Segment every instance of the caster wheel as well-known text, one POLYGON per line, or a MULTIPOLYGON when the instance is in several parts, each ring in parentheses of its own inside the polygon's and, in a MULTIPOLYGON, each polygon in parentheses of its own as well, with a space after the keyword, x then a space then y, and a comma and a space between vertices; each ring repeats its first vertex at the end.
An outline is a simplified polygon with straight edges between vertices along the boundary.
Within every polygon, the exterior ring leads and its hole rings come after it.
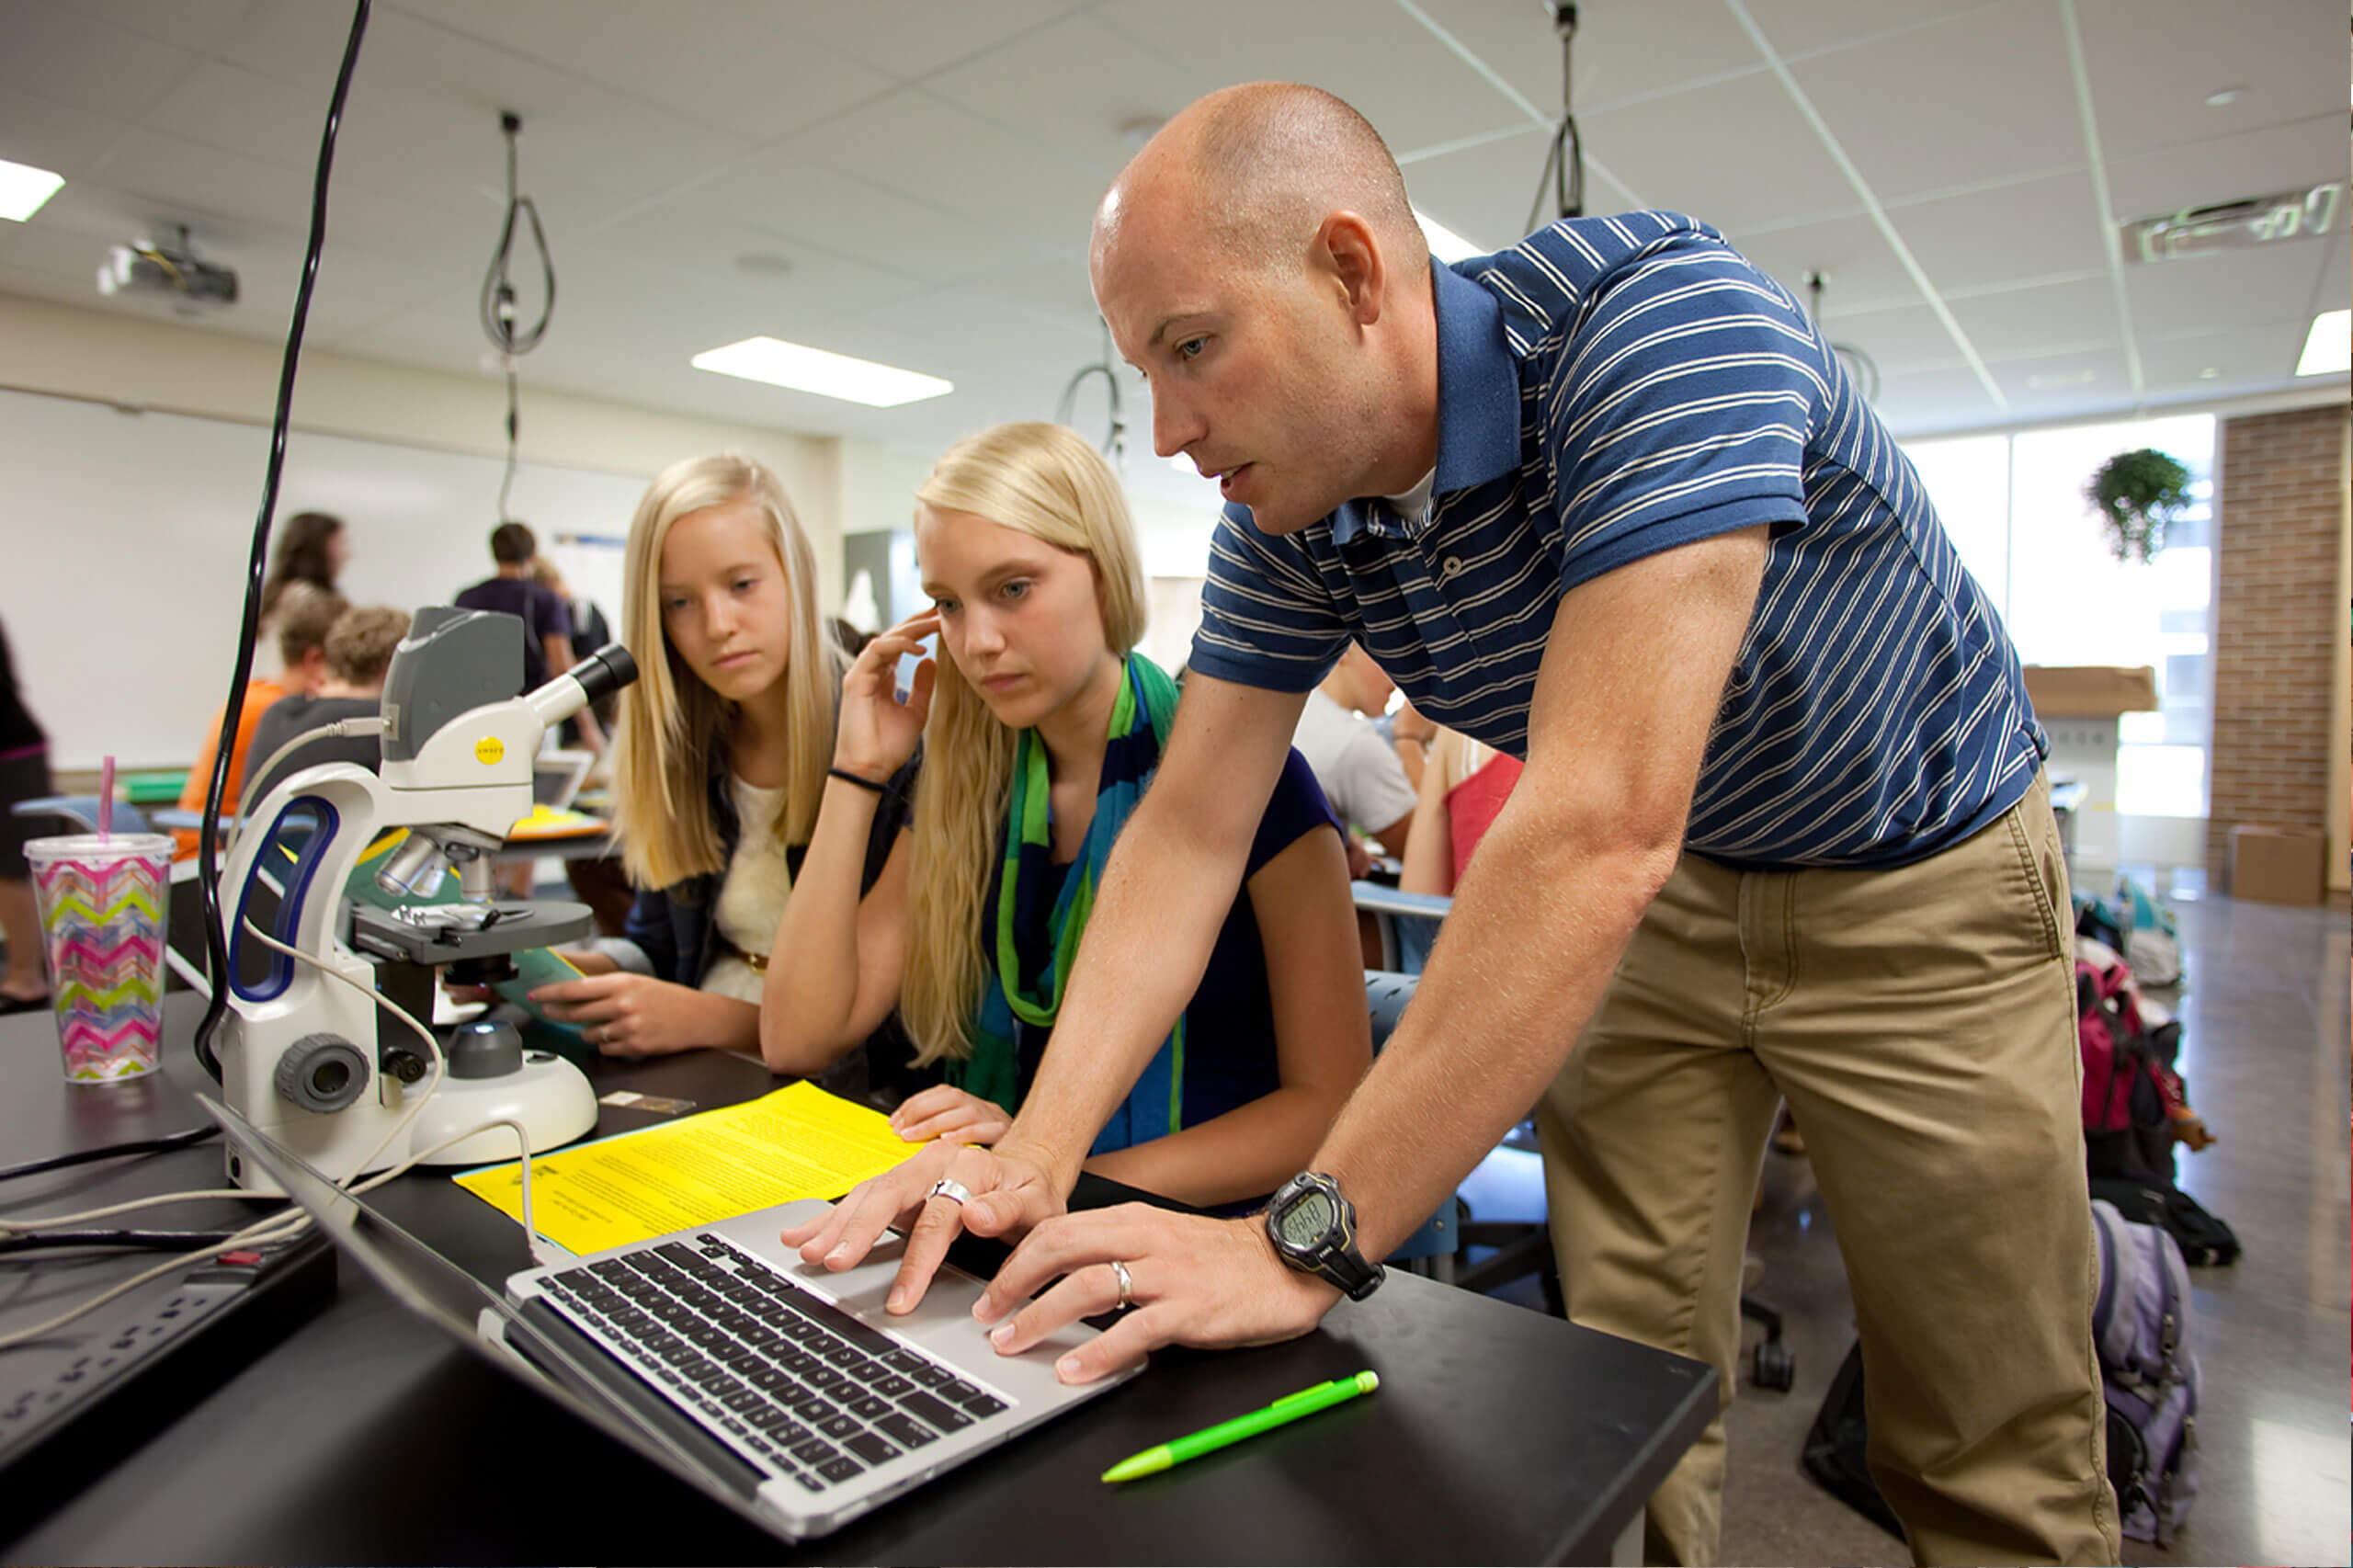
POLYGON ((1786 1345, 1779 1341, 1768 1340, 1756 1346, 1752 1368, 1752 1381, 1758 1388, 1785 1392, 1794 1385, 1794 1356, 1786 1345))

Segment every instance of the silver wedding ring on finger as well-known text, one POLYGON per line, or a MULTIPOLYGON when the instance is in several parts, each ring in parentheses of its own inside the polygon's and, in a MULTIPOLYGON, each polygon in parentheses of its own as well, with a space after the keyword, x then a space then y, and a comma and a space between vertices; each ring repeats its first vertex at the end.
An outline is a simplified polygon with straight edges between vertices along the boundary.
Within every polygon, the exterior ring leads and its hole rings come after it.
POLYGON ((1108 1263, 1118 1288, 1117 1307, 1122 1311, 1133 1307, 1132 1290, 1132 1281, 1129 1268, 1124 1262, 1114 1260, 1108 1263))
POLYGON ((970 1200, 972 1195, 966 1186, 950 1178, 943 1177, 936 1182, 929 1191, 928 1197, 945 1198, 961 1207, 970 1200))

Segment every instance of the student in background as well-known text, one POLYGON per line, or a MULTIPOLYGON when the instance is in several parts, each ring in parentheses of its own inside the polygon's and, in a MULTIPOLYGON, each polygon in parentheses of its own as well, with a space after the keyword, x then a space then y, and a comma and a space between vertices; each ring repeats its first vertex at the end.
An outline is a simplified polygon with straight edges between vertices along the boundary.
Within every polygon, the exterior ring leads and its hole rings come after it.
POLYGON ((350 556, 347 529, 340 517, 322 512, 305 511, 288 518, 278 531, 274 562, 265 581, 259 616, 266 624, 273 615, 288 585, 303 582, 330 595, 339 595, 338 579, 350 556))
POLYGON ((1351 875, 1361 878, 1370 868, 1370 855, 1355 841, 1357 832, 1371 837, 1391 856, 1404 856, 1415 810, 1415 791, 1396 744, 1382 735, 1371 720, 1382 711, 1395 685, 1354 642, 1307 699, 1290 744, 1308 762, 1333 809, 1351 834, 1348 845, 1351 875))
MULTIPOLYGON (((574 662, 586 658, 613 641, 608 619, 590 598, 572 593, 555 563, 546 555, 534 555, 529 569, 529 579, 545 589, 564 605, 570 621, 569 644, 574 662)), ((609 735, 618 717, 618 693, 603 696, 590 705, 594 722, 601 731, 609 735)), ((586 735, 579 715, 565 722, 565 744, 586 745, 586 735)))
MULTIPOLYGON (((260 767, 291 740, 347 719, 374 717, 380 712, 381 693, 389 664, 409 626, 410 615, 392 607, 372 606, 349 608, 333 624, 323 647, 324 676, 314 691, 292 693, 270 707, 255 728, 249 755, 260 767)), ((381 737, 366 735, 317 738, 297 750, 256 783, 250 795, 256 802, 290 773, 327 761, 347 761, 376 773, 381 767, 381 737)))
MULTIPOLYGON (((278 597, 273 617, 282 669, 275 677, 255 677, 246 686, 227 775, 222 813, 233 812, 241 795, 244 767, 254 733, 267 711, 287 695, 315 693, 326 678, 324 642, 333 626, 348 607, 342 598, 304 580, 289 581, 278 597)), ((177 804, 184 810, 202 812, 215 762, 224 709, 212 713, 177 804)), ((195 829, 176 830, 176 858, 185 859, 196 853, 199 835, 195 829)))
MULTIPOLYGON (((760 1019, 765 1055, 779 1072, 816 1072, 898 1006, 924 1065, 944 1068, 949 1083, 911 1096, 892 1119, 903 1138, 989 1142, 1019 1105, 1051 1038, 1063 984, 1108 850, 1154 775, 1177 702, 1173 681, 1135 649, 1146 615, 1140 557, 1116 475, 1085 439, 1060 425, 1004 425, 950 449, 918 492, 915 533, 924 587, 937 606, 875 637, 851 667, 817 826, 798 892, 785 911, 760 1019), (892 779, 921 742, 925 753, 910 880, 892 879, 862 902, 853 891, 872 821, 899 799, 892 779), (923 657, 904 704, 893 696, 896 665, 936 631, 943 658, 923 657)), ((1263 1196, 1308 1156, 1370 1060, 1370 1029, 1337 827, 1303 759, 1292 753, 1265 810, 1207 968, 1171 1031, 1094 1143, 1087 1169, 1200 1206, 1263 1196)))
MULTIPOLYGON (((528 526, 512 520, 499 524, 489 536, 496 574, 460 592, 453 601, 458 608, 511 614, 523 621, 526 631, 523 653, 523 691, 535 690, 550 678, 569 669, 574 662, 570 613, 562 598, 531 578, 531 568, 537 554, 535 536, 528 526)), ((581 715, 584 742, 592 751, 603 749, 603 732, 585 710, 581 715)))
MULTIPOLYGON (((585 975, 531 994, 556 1019, 581 1026, 589 1043, 612 1055, 642 1056, 709 1046, 757 1050, 762 984, 773 937, 796 889, 833 752, 842 666, 817 607, 814 557, 780 483, 768 468, 729 452, 673 464, 647 489, 630 528, 623 609, 626 643, 636 652, 642 676, 622 691, 615 769, 616 823, 630 879, 640 892, 623 937, 571 956, 585 975)), ((903 886, 907 856, 899 831, 910 771, 892 780, 892 802, 860 841, 855 876, 861 890, 903 886)))
POLYGON ((11 808, 19 801, 38 799, 51 794, 47 737, 18 692, 4 629, 0 631, 0 934, 6 941, 6 969, 0 975, 0 1014, 27 1010, 47 1004, 43 942, 24 845, 29 838, 52 830, 47 822, 15 815, 11 808))

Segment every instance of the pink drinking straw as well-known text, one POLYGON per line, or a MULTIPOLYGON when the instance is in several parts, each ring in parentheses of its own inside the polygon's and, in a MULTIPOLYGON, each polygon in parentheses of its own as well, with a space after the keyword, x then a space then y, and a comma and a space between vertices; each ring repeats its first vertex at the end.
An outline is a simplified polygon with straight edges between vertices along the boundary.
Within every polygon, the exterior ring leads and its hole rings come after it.
POLYGON ((116 757, 109 753, 103 758, 98 804, 98 832, 102 840, 109 839, 114 800, 116 757))

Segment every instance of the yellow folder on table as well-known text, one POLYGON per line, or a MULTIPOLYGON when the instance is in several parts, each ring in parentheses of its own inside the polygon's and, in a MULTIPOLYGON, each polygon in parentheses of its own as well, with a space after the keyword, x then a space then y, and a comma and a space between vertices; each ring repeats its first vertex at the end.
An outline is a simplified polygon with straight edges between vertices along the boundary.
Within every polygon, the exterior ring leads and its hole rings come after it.
MULTIPOLYGON (((803 1198, 837 1198, 854 1186, 895 1166, 923 1147, 899 1140, 882 1114, 800 1082, 757 1099, 542 1155, 532 1162, 534 1223, 541 1235, 576 1255, 586 1255, 803 1198)), ((521 1218, 520 1163, 510 1162, 458 1175, 456 1184, 517 1220, 521 1218)))

